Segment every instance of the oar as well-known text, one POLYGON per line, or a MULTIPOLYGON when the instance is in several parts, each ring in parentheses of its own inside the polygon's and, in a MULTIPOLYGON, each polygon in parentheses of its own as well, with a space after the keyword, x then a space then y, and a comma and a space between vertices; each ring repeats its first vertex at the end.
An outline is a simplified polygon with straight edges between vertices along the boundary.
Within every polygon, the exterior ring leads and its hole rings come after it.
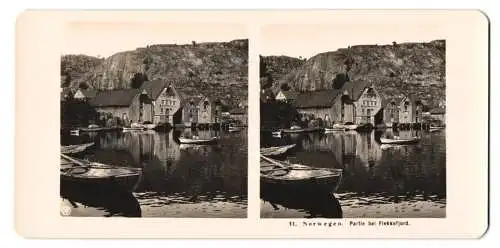
POLYGON ((267 161, 273 164, 276 164, 274 165, 284 168, 289 167, 291 166, 282 165, 284 164, 280 163, 277 161, 273 159, 267 157, 261 154, 261 158, 262 158, 267 161))
POLYGON ((70 161, 83 167, 89 167, 89 165, 87 165, 83 162, 81 161, 66 155, 65 154, 61 154, 61 158, 62 157, 70 161))

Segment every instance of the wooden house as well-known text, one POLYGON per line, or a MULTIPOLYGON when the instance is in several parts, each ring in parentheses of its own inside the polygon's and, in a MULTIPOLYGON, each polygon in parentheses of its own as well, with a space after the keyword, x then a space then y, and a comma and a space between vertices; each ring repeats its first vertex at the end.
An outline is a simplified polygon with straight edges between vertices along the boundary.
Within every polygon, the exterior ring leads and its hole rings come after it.
POLYGON ((182 122, 186 127, 190 127, 198 123, 199 123, 198 117, 199 101, 200 103, 202 97, 200 96, 191 96, 193 97, 189 97, 183 98, 182 107, 182 122))
POLYGON ((423 106, 422 102, 410 96, 407 96, 403 98, 403 99, 399 104, 399 124, 407 124, 420 123, 424 120, 422 120, 423 106))
POLYGON ((330 126, 334 124, 362 124, 369 123, 375 125, 383 121, 382 102, 382 97, 371 84, 363 82, 346 82, 346 83, 333 89, 320 91, 304 92, 298 95, 295 106, 303 121, 314 119, 321 119, 326 126, 330 126))
POLYGON ((198 123, 203 124, 210 124, 219 123, 221 122, 222 112, 222 106, 221 102, 216 99, 207 96, 203 96, 198 103, 198 123))
POLYGON ((435 108, 431 110, 430 111, 430 117, 433 121, 437 121, 440 122, 441 125, 444 125, 446 122, 446 112, 445 108, 435 108))
POLYGON ((399 103, 401 102, 402 98, 391 98, 383 102, 384 120, 385 124, 387 127, 391 127, 399 123, 399 103))
POLYGON ((71 98, 72 96, 72 92, 71 88, 67 87, 61 87, 60 92, 60 101, 65 101, 71 98))
POLYGON ((242 125, 247 125, 248 123, 248 121, 247 108, 238 107, 238 108, 231 109, 229 112, 230 114, 230 118, 235 121, 241 124, 242 125))
POLYGON ((89 100, 90 105, 95 108, 96 111, 102 115, 100 116, 109 115, 112 117, 120 120, 124 125, 128 125, 135 122, 141 122, 140 104, 141 92, 139 89, 123 89, 121 90, 109 90, 101 91, 97 91, 95 97, 89 100))
MULTIPOLYGON (((152 81, 149 81, 142 83, 141 90, 148 95, 149 100, 151 104, 151 122, 157 124, 170 123, 168 124, 174 125, 182 122, 182 99, 180 95, 172 83, 167 82, 162 80, 156 80, 152 81)), ((148 105, 144 106, 148 108, 148 105)))
POLYGON ((354 124, 360 125, 361 124, 370 124, 374 125, 381 124, 383 121, 382 100, 383 101, 382 97, 379 93, 375 88, 373 84, 359 83, 359 86, 354 87, 352 97, 354 101, 355 114, 355 118, 354 124))

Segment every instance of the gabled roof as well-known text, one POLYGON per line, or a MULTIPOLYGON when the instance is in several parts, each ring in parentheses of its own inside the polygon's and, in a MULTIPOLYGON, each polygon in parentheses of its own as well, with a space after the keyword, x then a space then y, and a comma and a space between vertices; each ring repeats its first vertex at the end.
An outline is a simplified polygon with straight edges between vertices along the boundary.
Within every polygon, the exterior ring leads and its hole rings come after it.
MULTIPOLYGON (((195 105, 198 105, 203 98, 204 100, 204 97, 202 96, 190 96, 185 99, 186 104, 187 103, 192 102, 194 106, 195 105)), ((187 104, 186 105, 187 107, 187 104)))
POLYGON ((443 108, 435 108, 431 110, 430 113, 431 114, 445 114, 446 110, 443 108))
POLYGON ((246 113, 246 109, 244 108, 236 108, 232 109, 228 112, 231 114, 244 114, 246 113))
POLYGON ((162 80, 153 80, 151 81, 147 81, 142 84, 140 88, 142 92, 142 90, 146 90, 146 91, 151 99, 157 99, 159 95, 160 95, 164 88, 168 87, 171 84, 166 81, 162 80))
POLYGON ((331 90, 314 91, 308 92, 303 92, 298 95, 295 104, 296 108, 304 108, 325 107, 331 107, 333 104, 337 96, 341 95, 342 90, 337 90, 333 89, 331 90))
POLYGON ((344 84, 342 88, 341 87, 342 92, 347 91, 352 100, 356 101, 360 98, 364 91, 367 87, 371 87, 371 83, 370 82, 362 81, 349 81, 344 84))
POLYGON ((92 98, 96 96, 96 92, 95 90, 87 89, 80 89, 79 92, 80 90, 81 94, 87 98, 92 98))
POLYGON ((114 90, 98 91, 95 97, 90 100, 90 105, 96 107, 126 107, 131 105, 134 98, 136 96, 142 91, 138 89, 122 89, 120 90, 114 90))
POLYGON ((385 107, 392 102, 396 103, 394 104, 398 106, 399 106, 401 102, 404 98, 400 97, 398 97, 384 98, 381 96, 383 100, 382 102, 382 106, 385 107))
POLYGON ((299 94, 298 92, 291 90, 287 91, 281 90, 280 92, 284 95, 286 99, 291 100, 295 100, 299 94))
POLYGON ((61 88, 61 98, 64 98, 69 96, 72 95, 72 91, 71 88, 67 87, 63 87, 65 88, 61 88))

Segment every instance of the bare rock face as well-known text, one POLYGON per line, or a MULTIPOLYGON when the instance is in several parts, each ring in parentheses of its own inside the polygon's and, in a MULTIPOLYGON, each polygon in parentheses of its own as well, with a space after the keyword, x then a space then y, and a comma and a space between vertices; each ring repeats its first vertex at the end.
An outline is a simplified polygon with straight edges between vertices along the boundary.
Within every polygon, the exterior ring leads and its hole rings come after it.
MULTIPOLYGON (((289 71, 279 78, 274 79, 271 87, 275 91, 285 84, 298 91, 313 91, 333 88, 335 79, 342 78, 352 81, 366 81, 373 82, 378 90, 387 98, 404 94, 410 94, 427 101, 429 105, 434 106, 445 101, 445 40, 438 40, 427 43, 408 43, 385 45, 361 45, 318 54, 310 58, 302 65, 297 68, 283 63, 281 71, 289 71)), ((264 57, 261 61, 271 60, 271 57, 264 57)))
POLYGON ((145 48, 138 48, 133 51, 120 52, 105 59, 100 59, 82 55, 67 55, 62 57, 61 74, 64 78, 70 75, 69 83, 72 88, 79 88, 81 83, 87 84, 89 88, 98 89, 113 89, 132 88, 131 81, 134 76, 139 73, 146 75, 148 80, 162 79, 176 81, 176 86, 194 94, 203 94, 218 97, 231 103, 246 101, 247 96, 248 66, 248 40, 235 40, 230 42, 204 43, 194 43, 187 45, 152 45, 145 48), (77 66, 79 60, 99 61, 94 63, 86 62, 87 66, 77 66), (62 68, 72 68, 65 70, 62 68))

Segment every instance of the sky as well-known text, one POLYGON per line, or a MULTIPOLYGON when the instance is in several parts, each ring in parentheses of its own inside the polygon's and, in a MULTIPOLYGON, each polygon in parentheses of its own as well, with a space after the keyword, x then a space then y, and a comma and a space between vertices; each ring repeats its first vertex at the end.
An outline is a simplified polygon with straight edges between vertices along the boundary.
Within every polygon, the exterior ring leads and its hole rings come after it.
POLYGON ((247 39, 248 37, 245 25, 231 24, 214 24, 192 23, 183 23, 179 24, 171 23, 106 23, 96 23, 86 22, 84 23, 73 23, 69 25, 66 31, 66 39, 65 46, 62 50, 62 54, 83 54, 93 56, 108 57, 118 52, 133 50, 139 47, 144 47, 155 44, 191 44, 193 40, 198 43, 205 42, 226 42, 237 39, 247 39))
MULTIPOLYGON (((320 24, 286 24, 264 25, 260 30, 259 49, 258 53, 265 56, 274 55, 283 55, 295 57, 309 58, 319 53, 332 51, 354 45, 391 44, 394 40, 398 43, 409 42, 427 42, 438 39, 445 39, 440 35, 444 32, 435 25, 415 22, 402 24, 385 22, 384 24, 354 23, 320 24)), ((66 30, 67 38, 62 54, 84 54, 92 56, 107 57, 119 52, 131 50, 153 44, 189 44, 193 41, 199 42, 225 42, 237 39, 249 39, 246 25, 233 24, 175 23, 115 23, 109 22, 103 23, 84 22, 70 24, 66 30)))
POLYGON ((271 25, 267 26, 262 29, 260 37, 260 55, 268 56, 271 55, 283 55, 295 57, 309 58, 319 53, 331 51, 356 45, 373 45, 377 44, 381 45, 390 44, 394 41, 398 43, 411 42, 427 42, 439 39, 444 39, 442 30, 435 25, 427 25, 420 23, 402 25, 398 23, 378 25, 375 24, 371 25, 366 23, 360 24, 340 23, 336 25, 330 24, 290 24, 271 25))

